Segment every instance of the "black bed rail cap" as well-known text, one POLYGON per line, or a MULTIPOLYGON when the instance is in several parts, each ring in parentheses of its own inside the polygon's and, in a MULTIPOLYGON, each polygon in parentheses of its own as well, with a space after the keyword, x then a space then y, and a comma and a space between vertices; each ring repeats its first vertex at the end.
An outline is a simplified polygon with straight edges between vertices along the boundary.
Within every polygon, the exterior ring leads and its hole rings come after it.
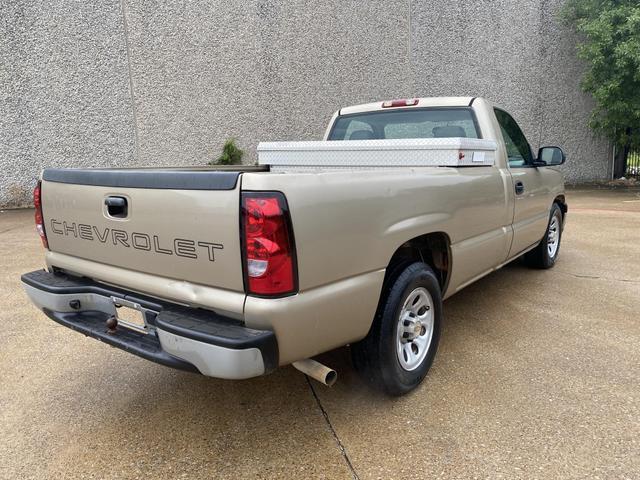
POLYGON ((164 189, 191 190, 235 190, 240 171, 225 171, 153 169, 68 169, 48 168, 43 171, 43 180, 50 182, 84 185, 129 188, 164 189))

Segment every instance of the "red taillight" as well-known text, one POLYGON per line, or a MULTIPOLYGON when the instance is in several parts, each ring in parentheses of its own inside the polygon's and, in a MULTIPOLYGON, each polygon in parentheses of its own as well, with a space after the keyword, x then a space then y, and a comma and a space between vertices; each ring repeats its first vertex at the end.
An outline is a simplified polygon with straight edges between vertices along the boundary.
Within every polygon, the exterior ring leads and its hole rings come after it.
POLYGON ((414 106, 418 104, 419 100, 420 99, 415 98, 411 99, 401 99, 391 100, 383 102, 382 107, 385 108, 395 107, 414 106))
POLYGON ((295 260, 295 253, 286 200, 283 194, 278 192, 242 192, 242 241, 245 265, 244 264, 247 293, 264 296, 274 296, 294 293, 296 289, 295 260))
POLYGON ((44 248, 49 248, 45 230, 42 210, 41 189, 41 181, 38 181, 33 193, 33 198, 35 209, 35 217, 36 229, 40 237, 43 244, 44 248))

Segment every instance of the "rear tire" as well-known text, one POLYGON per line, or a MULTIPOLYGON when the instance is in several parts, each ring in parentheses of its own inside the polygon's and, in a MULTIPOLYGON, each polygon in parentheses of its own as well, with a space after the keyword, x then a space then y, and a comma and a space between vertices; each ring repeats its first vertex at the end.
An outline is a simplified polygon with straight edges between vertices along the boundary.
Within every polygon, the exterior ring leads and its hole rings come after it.
POLYGON ((439 340, 442 320, 442 294, 438 280, 432 269, 424 263, 416 262, 399 271, 395 270, 396 276, 386 282, 375 318, 367 337, 351 347, 353 361, 355 367, 369 383, 391 395, 397 396, 405 394, 419 385, 426 375, 435 357, 439 340))
POLYGON ((551 209, 548 225, 544 236, 536 248, 525 254, 524 258, 526 263, 529 267, 541 269, 547 269, 553 267, 557 259, 559 254, 563 223, 563 215, 560 206, 555 202, 551 209))

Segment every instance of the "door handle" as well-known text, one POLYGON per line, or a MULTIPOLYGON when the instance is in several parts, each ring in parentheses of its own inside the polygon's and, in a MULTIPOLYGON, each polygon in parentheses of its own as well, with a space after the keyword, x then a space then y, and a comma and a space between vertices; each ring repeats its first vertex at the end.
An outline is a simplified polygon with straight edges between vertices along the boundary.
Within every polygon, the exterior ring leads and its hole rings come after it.
POLYGON ((520 195, 523 194, 525 189, 522 181, 517 181, 515 184, 515 191, 516 195, 520 195))
POLYGON ((127 203, 125 198, 121 197, 118 197, 113 196, 109 197, 105 197, 105 204, 109 207, 124 207, 127 203))
POLYGON ((110 217, 119 218, 123 218, 127 217, 128 211, 128 203, 126 198, 117 196, 110 196, 105 198, 104 202, 106 207, 107 212, 110 217))

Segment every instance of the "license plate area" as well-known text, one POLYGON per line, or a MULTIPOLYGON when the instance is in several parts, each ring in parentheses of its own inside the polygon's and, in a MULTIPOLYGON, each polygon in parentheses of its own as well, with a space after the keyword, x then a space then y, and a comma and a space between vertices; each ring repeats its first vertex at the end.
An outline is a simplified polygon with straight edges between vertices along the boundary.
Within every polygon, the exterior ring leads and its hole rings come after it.
POLYGON ((153 327, 148 324, 146 318, 147 310, 138 303, 112 296, 111 299, 115 307, 115 318, 116 316, 118 326, 122 326, 141 333, 147 334, 153 332, 153 327))

